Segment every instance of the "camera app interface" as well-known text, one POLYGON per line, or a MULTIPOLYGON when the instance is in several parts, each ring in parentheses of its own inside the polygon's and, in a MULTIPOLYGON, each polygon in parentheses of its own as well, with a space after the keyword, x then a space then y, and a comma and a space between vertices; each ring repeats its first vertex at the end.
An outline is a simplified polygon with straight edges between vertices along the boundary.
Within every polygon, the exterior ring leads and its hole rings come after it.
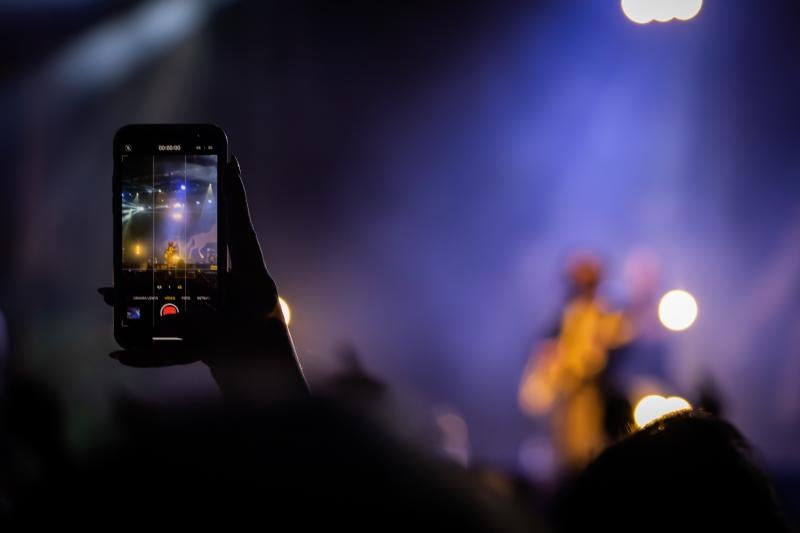
POLYGON ((152 327, 154 336, 176 334, 180 317, 211 303, 218 283, 217 176, 218 155, 161 153, 144 155, 135 153, 121 155, 121 223, 122 269, 120 283, 125 299, 122 327, 152 327))

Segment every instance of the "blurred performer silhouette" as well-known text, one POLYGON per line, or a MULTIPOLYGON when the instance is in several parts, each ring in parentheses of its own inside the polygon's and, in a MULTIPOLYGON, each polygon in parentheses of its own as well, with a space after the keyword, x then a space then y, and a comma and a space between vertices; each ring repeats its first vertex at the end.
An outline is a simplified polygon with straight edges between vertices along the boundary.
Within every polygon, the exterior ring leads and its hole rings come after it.
POLYGON ((165 250, 164 255, 167 264, 173 264, 179 257, 179 251, 177 245, 173 241, 169 241, 165 250))
POLYGON ((524 411, 532 416, 550 415, 555 449, 562 467, 566 470, 578 470, 602 450, 606 442, 606 406, 615 404, 609 401, 609 390, 605 378, 610 352, 630 342, 633 336, 630 320, 621 312, 611 311, 605 301, 597 294, 602 278, 602 266, 597 258, 589 254, 578 254, 568 264, 569 294, 557 325, 550 337, 538 345, 525 368, 519 392, 519 402, 524 411))

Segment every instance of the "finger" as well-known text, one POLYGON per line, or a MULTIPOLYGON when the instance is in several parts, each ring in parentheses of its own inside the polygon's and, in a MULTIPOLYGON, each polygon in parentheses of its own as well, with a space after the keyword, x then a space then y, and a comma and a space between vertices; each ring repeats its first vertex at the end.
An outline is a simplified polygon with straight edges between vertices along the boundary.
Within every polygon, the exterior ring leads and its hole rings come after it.
POLYGON ((98 293, 102 295, 105 303, 108 305, 113 307, 115 303, 115 292, 113 287, 101 287, 97 289, 98 293))
POLYGON ((232 269, 239 275, 250 276, 268 277, 261 250, 256 233, 252 224, 238 160, 234 156, 228 164, 225 174, 225 200, 228 242, 232 265, 232 269))
POLYGON ((110 357, 117 360, 122 364, 126 366, 140 368, 149 368, 164 367, 178 365, 189 364, 200 360, 196 355, 184 350, 172 350, 168 351, 155 349, 137 349, 116 351, 109 354, 110 357))

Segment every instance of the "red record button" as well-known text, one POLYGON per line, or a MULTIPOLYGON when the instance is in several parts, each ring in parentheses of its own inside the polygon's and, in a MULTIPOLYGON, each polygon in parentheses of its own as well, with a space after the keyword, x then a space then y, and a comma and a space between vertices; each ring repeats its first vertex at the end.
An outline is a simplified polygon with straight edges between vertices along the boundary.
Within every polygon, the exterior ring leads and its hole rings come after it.
POLYGON ((174 304, 168 303, 162 306, 160 310, 160 316, 177 315, 179 311, 178 307, 174 304))

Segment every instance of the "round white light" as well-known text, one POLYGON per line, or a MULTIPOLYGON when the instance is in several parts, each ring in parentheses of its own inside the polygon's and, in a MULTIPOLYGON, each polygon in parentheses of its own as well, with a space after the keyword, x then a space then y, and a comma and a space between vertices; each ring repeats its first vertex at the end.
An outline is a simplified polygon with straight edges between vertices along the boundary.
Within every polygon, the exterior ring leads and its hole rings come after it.
POLYGON ((667 22, 675 18, 675 14, 678 10, 675 4, 679 3, 673 0, 663 1, 658 1, 650 0, 645 3, 648 3, 652 18, 659 22, 667 22))
POLYGON ((621 7, 625 15, 631 20, 639 24, 645 24, 651 22, 653 18, 650 7, 649 2, 638 0, 621 0, 621 7))
POLYGON ((688 20, 694 18, 700 11, 703 4, 703 0, 677 0, 675 3, 675 12, 674 17, 680 20, 688 20))
POLYGON ((675 331, 682 331, 688 329, 695 321, 698 315, 698 306, 696 300, 689 292, 682 290, 672 290, 663 295, 659 303, 658 310, 659 319, 666 328, 675 331))
POLYGON ((623 12, 631 20, 639 24, 646 24, 654 21, 665 22, 675 19, 686 21, 696 16, 702 8, 703 0, 621 0, 620 4, 623 12))
POLYGON ((658 395, 648 395, 643 398, 637 403, 633 414, 636 425, 640 428, 662 417, 672 413, 684 410, 691 409, 691 404, 683 398, 677 396, 673 396, 668 398, 658 395))

